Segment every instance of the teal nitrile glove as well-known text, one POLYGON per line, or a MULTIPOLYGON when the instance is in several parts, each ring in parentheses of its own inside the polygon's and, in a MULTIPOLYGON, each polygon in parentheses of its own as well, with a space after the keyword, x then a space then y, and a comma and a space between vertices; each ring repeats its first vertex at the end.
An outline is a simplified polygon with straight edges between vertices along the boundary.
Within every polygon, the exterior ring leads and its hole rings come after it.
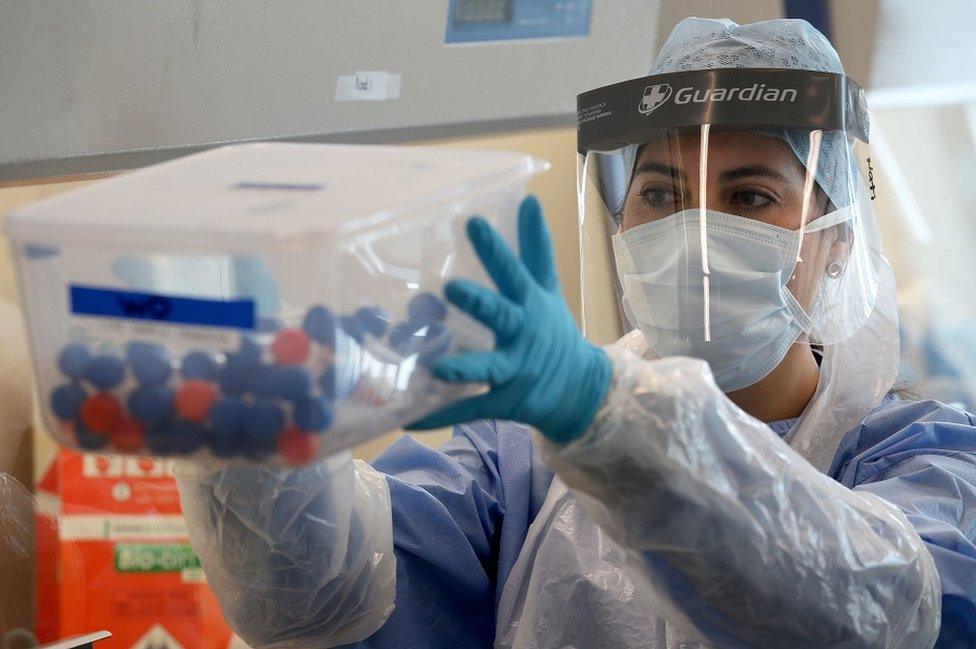
POLYGON ((480 419, 514 420, 533 426, 553 441, 565 443, 579 436, 588 427, 605 396, 611 377, 611 363, 605 352, 583 339, 561 295, 550 240, 538 201, 531 196, 522 202, 519 212, 519 244, 522 260, 518 260, 497 231, 479 216, 468 221, 468 235, 480 259, 500 292, 495 292, 469 280, 454 279, 445 286, 446 299, 495 332, 495 350, 471 352, 441 358, 431 369, 436 377, 447 382, 485 382, 491 386, 490 392, 455 402, 407 427, 413 429, 437 428, 480 419))

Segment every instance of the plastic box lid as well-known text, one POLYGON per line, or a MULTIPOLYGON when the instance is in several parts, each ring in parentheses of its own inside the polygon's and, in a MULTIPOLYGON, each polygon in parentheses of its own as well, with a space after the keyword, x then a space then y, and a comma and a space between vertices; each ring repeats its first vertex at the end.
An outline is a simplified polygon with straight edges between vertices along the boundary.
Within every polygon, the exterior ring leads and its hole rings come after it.
POLYGON ((530 175, 549 165, 522 153, 424 147, 270 143, 255 143, 222 147, 122 175, 17 209, 6 218, 5 229, 14 241, 81 242, 137 241, 207 247, 299 243, 333 237, 397 219, 416 217, 437 208, 436 204, 466 201, 474 195, 518 187, 530 175))

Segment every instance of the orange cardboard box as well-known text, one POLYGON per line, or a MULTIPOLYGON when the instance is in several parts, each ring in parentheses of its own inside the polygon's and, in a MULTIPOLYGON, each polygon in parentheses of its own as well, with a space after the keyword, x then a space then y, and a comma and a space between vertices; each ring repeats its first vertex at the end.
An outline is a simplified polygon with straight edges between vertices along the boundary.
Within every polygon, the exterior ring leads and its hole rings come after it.
POLYGON ((58 518, 38 512, 38 639, 43 642, 102 629, 112 632, 112 638, 98 642, 99 649, 222 649, 244 647, 224 622, 215 598, 207 586, 198 559, 189 544, 170 463, 164 460, 78 453, 61 449, 57 453, 51 471, 38 485, 40 491, 53 488, 59 497, 58 518))

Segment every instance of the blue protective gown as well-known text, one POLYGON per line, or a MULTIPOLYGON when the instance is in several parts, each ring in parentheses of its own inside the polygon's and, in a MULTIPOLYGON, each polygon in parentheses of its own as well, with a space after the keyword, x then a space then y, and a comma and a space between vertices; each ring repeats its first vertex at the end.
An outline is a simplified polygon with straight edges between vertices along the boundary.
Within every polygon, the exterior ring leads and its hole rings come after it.
MULTIPOLYGON (((554 474, 542 462, 526 427, 510 422, 485 421, 457 427, 451 440, 437 451, 407 437, 400 439, 372 464, 388 476, 392 504, 394 548, 397 560, 396 608, 382 628, 356 647, 491 647, 495 636, 495 609, 533 519, 544 501, 554 474)), ((909 402, 889 397, 843 438, 828 474, 847 488, 868 491, 898 506, 916 528, 935 560, 942 584, 942 626, 937 647, 976 646, 976 421, 969 413, 932 401, 909 402)), ((771 423, 773 431, 785 436, 793 421, 771 423)))

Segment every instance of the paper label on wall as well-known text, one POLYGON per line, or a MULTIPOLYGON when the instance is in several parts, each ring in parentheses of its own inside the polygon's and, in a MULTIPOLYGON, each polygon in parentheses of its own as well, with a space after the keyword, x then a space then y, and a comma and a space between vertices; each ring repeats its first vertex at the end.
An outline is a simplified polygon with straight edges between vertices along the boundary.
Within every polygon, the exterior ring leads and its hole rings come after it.
POLYGON ((401 74, 382 71, 360 71, 350 75, 342 75, 337 78, 335 97, 335 101, 382 101, 398 99, 400 95, 401 85, 401 74))

